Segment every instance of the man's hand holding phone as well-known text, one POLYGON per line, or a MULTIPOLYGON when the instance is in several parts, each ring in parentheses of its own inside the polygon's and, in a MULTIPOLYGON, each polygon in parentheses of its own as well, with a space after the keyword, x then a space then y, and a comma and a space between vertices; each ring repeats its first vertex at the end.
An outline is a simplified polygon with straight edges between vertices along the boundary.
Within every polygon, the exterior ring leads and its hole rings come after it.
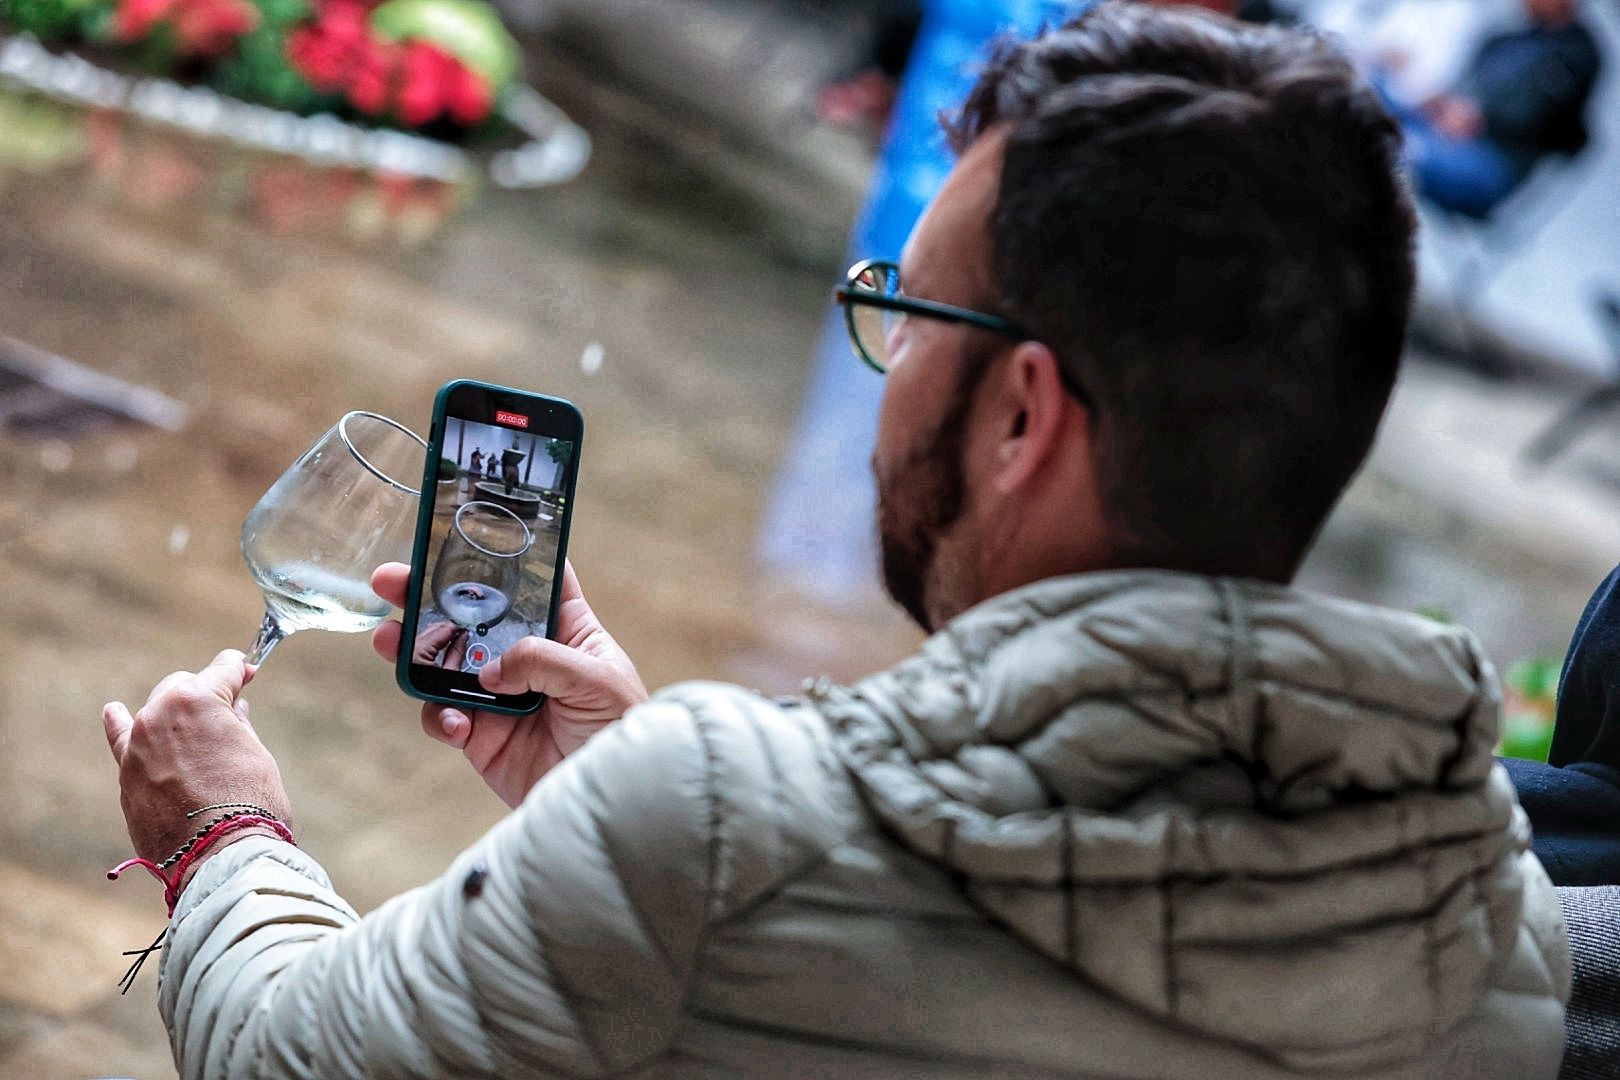
MULTIPOLYGON (((547 695, 544 704, 534 713, 522 716, 429 703, 422 708, 422 726, 427 735, 462 750, 492 790, 510 806, 517 806, 541 777, 606 725, 649 696, 633 664, 593 613, 585 599, 570 562, 565 566, 563 589, 557 611, 555 641, 532 636, 519 641, 482 670, 479 681, 487 690, 504 695, 535 691, 547 695)), ((371 586, 380 597, 401 608, 406 602, 409 569, 404 563, 388 563, 376 569, 371 586)), ((400 647, 401 623, 392 619, 374 631, 373 646, 384 659, 394 663, 400 647)), ((435 651, 448 643, 436 642, 435 651)))

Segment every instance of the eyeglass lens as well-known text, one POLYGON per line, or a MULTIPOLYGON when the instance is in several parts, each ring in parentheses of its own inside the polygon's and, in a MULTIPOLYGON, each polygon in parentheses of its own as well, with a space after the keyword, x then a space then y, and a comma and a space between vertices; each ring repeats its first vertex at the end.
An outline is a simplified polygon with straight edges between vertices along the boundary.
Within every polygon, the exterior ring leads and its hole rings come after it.
MULTIPOLYGON (((856 304, 852 313, 858 344, 872 362, 883 368, 888 368, 888 344, 891 330, 900 317, 900 313, 866 304, 856 304)), ((899 291, 898 271, 893 267, 879 265, 866 268, 852 283, 857 290, 883 296, 896 296, 899 291)))

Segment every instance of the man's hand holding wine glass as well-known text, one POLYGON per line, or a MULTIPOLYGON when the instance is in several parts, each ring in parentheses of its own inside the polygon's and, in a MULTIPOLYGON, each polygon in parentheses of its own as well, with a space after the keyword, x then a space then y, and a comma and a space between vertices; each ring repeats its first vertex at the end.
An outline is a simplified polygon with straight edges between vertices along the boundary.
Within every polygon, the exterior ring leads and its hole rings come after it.
MULTIPOLYGON (((291 811, 276 762, 248 721, 248 705, 241 693, 255 671, 240 651, 225 650, 200 672, 175 672, 158 683, 143 706, 133 714, 122 702, 108 703, 103 715, 106 738, 118 767, 126 823, 137 855, 156 862, 174 855, 192 836, 198 823, 187 814, 222 804, 251 804, 288 823, 291 811)), ((648 697, 635 667, 591 611, 570 565, 566 569, 555 640, 526 637, 482 670, 482 684, 497 693, 540 691, 548 697, 536 713, 517 716, 429 704, 422 709, 422 727, 436 740, 461 749, 494 793, 515 807, 538 780, 602 728, 648 697)), ((404 602, 409 567, 392 562, 377 569, 372 583, 377 595, 397 606, 404 602)), ((388 621, 376 630, 373 645, 390 662, 399 648, 400 622, 388 621)), ((266 827, 238 831, 210 849, 210 855, 242 836, 270 833, 266 827)))
POLYGON ((241 692, 254 673, 239 650, 224 650, 202 672, 174 672, 156 684, 144 705, 133 714, 122 702, 111 702, 103 708, 104 731, 118 768, 126 824, 137 855, 157 863, 177 851, 193 833, 199 823, 186 815, 200 808, 223 804, 252 804, 286 823, 290 818, 290 807, 276 762, 248 721, 248 706, 241 692))

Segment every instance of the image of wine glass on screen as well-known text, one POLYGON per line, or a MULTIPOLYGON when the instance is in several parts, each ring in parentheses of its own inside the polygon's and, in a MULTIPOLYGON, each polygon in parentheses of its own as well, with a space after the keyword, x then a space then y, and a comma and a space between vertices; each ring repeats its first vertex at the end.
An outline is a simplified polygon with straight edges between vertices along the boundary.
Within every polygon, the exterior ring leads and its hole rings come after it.
POLYGON ((246 659, 259 665, 286 635, 311 628, 357 633, 377 626, 388 614, 391 606, 370 590, 370 572, 386 561, 409 562, 418 507, 419 490, 410 482, 422 476, 427 443, 408 428, 382 415, 356 410, 345 415, 277 480, 247 516, 242 531, 243 558, 264 593, 266 613, 246 659))
POLYGON ((520 618, 510 634, 497 632, 513 611, 523 579, 523 561, 534 541, 528 526, 510 509, 488 501, 469 501, 457 509, 434 566, 431 581, 432 604, 437 613, 462 631, 446 638, 442 620, 419 619, 417 656, 424 655, 423 642, 445 638, 444 647, 435 655, 435 665, 476 673, 508 645, 531 631, 527 621, 520 618))

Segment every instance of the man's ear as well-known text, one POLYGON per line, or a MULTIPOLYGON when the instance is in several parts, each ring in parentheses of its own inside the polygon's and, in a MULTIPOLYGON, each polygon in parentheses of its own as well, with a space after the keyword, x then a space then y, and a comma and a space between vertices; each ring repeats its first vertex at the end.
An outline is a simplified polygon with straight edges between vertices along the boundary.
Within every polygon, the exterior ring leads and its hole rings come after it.
POLYGON ((1051 461, 1073 420, 1068 411, 1081 408, 1067 392, 1059 373, 1058 361, 1050 349, 1038 341, 1021 342, 1000 370, 1001 385, 997 387, 997 428, 995 435, 993 478, 994 489, 1006 495, 1025 487, 1051 461))

